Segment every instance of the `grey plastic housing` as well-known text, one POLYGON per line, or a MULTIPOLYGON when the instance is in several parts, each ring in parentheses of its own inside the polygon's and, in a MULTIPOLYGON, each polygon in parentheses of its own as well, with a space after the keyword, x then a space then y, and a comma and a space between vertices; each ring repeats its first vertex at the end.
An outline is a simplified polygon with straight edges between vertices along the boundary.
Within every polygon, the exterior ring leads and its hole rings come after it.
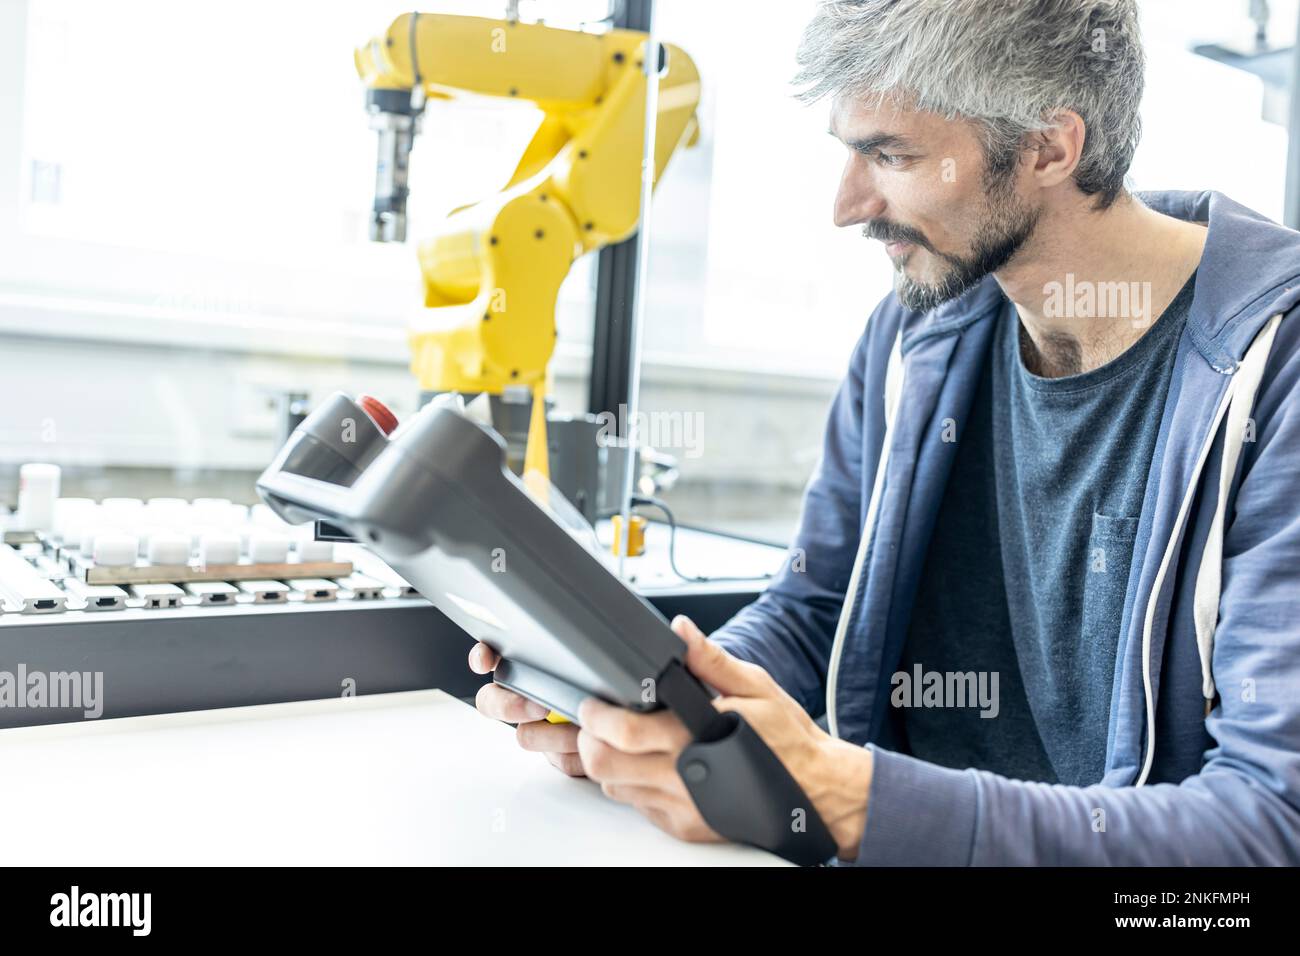
POLYGON ((373 550, 468 634, 494 648, 506 659, 623 706, 641 711, 655 708, 654 680, 672 662, 681 660, 684 646, 657 610, 620 581, 529 496, 522 483, 506 467, 501 437, 450 409, 426 406, 389 439, 375 428, 361 409, 340 393, 311 413, 259 481, 258 490, 269 505, 288 520, 325 519, 340 526, 373 550), (354 443, 331 440, 360 415, 374 429, 357 428, 354 443))
POLYGON ((683 642, 672 633, 664 616, 624 584, 534 500, 507 467, 503 439, 450 408, 429 405, 388 437, 377 428, 359 427, 367 413, 341 393, 308 415, 258 481, 258 490, 267 504, 292 523, 327 520, 366 544, 463 630, 502 654, 494 679, 574 720, 581 700, 592 695, 640 712, 666 706, 681 719, 693 738, 678 760, 679 774, 705 821, 722 836, 766 849, 797 864, 827 861, 837 849, 825 825, 793 776, 740 715, 714 709, 711 692, 685 668, 683 642))

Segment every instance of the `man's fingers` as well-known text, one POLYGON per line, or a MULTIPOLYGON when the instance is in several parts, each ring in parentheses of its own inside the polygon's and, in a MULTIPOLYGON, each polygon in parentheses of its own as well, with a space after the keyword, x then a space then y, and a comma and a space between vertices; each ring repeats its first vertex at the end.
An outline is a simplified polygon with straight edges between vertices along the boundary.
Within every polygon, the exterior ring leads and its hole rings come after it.
POLYGON ((677 771, 675 756, 664 753, 632 754, 624 752, 600 740, 584 728, 578 735, 579 753, 588 776, 602 783, 635 785, 654 788, 674 793, 685 790, 677 771))
POLYGON ((664 811, 679 802, 679 797, 665 793, 662 789, 631 784, 604 782, 601 786, 602 792, 614 801, 630 805, 644 812, 652 810, 664 811))
POLYGON ((690 735, 678 717, 666 710, 643 714, 610 705, 595 698, 588 698, 580 706, 578 716, 580 725, 592 735, 625 753, 642 754, 661 752, 675 755, 690 742, 690 735))
POLYGON ((481 687, 476 696, 476 706, 479 711, 490 718, 510 723, 520 723, 542 719, 548 714, 548 709, 494 683, 489 683, 481 687))
POLYGON ((606 796, 618 802, 630 805, 661 829, 679 839, 691 842, 719 842, 723 839, 708 826, 700 816, 688 794, 670 794, 657 789, 628 784, 602 783, 602 790, 606 796))
POLYGON ((579 728, 572 724, 552 724, 542 719, 519 724, 516 730, 517 740, 522 749, 535 752, 576 754, 578 750, 577 740, 579 728))
POLYGON ((580 757, 577 753, 557 753, 549 752, 545 754, 547 761, 567 775, 573 777, 585 777, 586 773, 580 757))
POLYGON ((724 694, 736 696, 760 696, 770 689, 773 680, 762 668, 734 657, 721 646, 711 640, 688 618, 679 614, 672 622, 672 630, 687 643, 686 663, 689 670, 699 679, 724 694))
POLYGON ((689 643, 693 640, 703 639, 707 637, 699 627, 688 617, 684 615, 676 615, 671 623, 671 629, 685 642, 689 643))
POLYGON ((476 643, 469 652, 469 666, 474 673, 481 674, 491 673, 499 661, 499 655, 487 645, 482 643, 476 643))

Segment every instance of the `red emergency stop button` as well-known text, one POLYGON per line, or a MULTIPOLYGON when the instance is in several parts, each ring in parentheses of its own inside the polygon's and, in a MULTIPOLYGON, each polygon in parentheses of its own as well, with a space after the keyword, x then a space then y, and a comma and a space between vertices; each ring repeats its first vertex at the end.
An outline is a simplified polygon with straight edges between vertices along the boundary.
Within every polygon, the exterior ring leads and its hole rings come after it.
POLYGON ((391 434, 398 424, 397 418, 382 402, 370 395, 360 395, 357 400, 358 405, 368 414, 385 435, 391 434))

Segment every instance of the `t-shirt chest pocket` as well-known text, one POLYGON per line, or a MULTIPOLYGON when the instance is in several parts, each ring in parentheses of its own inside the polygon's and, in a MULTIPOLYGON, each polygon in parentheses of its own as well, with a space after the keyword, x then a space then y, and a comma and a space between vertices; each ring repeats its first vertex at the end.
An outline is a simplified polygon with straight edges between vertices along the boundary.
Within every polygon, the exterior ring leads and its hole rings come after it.
POLYGON ((1094 513, 1087 557, 1087 572, 1083 591, 1082 634, 1085 639, 1103 637, 1114 639, 1119 633, 1139 518, 1094 513))

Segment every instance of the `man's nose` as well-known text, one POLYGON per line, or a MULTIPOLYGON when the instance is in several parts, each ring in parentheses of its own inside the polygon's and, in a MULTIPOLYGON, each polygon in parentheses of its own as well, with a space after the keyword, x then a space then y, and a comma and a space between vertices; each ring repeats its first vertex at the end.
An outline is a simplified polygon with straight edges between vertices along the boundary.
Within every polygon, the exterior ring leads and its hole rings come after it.
POLYGON ((864 157, 854 155, 846 162, 834 202, 833 217, 835 225, 840 227, 864 223, 873 219, 882 218, 886 205, 882 196, 876 189, 870 169, 864 157))

